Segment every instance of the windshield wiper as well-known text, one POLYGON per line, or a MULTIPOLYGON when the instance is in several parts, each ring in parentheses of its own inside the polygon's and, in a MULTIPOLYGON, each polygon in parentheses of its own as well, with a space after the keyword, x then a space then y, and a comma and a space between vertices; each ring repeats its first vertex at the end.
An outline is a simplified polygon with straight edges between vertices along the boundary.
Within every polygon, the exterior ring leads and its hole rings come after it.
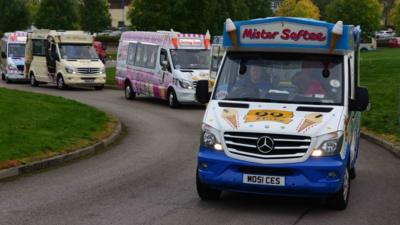
POLYGON ((223 100, 239 101, 243 101, 256 102, 273 102, 273 100, 271 99, 255 98, 227 98, 223 100))

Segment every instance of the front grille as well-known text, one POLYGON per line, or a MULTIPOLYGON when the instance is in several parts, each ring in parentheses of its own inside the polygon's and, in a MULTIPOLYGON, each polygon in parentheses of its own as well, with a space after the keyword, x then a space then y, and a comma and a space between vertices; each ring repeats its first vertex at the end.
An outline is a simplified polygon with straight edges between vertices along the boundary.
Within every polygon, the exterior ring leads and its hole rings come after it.
POLYGON ((193 81, 192 86, 193 84, 193 89, 196 89, 197 85, 197 82, 199 81, 193 81))
POLYGON ((18 72, 19 71, 24 71, 24 65, 17 65, 18 72))
POLYGON ((291 135, 273 134, 258 133, 242 132, 225 132, 224 135, 225 143, 227 147, 229 152, 233 154, 256 158, 265 159, 282 159, 299 158, 305 155, 309 147, 311 142, 311 138, 306 136, 291 135), (274 146, 272 151, 268 153, 263 153, 258 150, 257 146, 257 142, 259 138, 265 136, 270 137, 274 142, 274 146))
POLYGON ((77 68, 78 73, 85 74, 98 74, 100 72, 100 68, 77 68))

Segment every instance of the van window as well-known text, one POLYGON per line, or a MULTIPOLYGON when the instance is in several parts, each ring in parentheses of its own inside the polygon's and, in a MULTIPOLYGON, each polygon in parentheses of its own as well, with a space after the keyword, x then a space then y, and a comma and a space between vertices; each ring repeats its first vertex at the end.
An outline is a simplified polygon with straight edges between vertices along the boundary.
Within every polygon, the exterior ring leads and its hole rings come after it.
POLYGON ((158 46, 153 45, 139 44, 138 43, 135 61, 135 66, 152 69, 156 68, 155 67, 158 50, 158 46))
POLYGON ((45 56, 45 41, 43 40, 34 40, 32 41, 32 45, 33 53, 32 51, 33 56, 45 56))
POLYGON ((137 46, 137 43, 129 43, 128 50, 127 59, 126 64, 130 65, 134 65, 135 59, 136 50, 137 46))
POLYGON ((244 101, 267 102, 274 102, 300 104, 312 104, 343 105, 344 83, 343 76, 343 56, 319 55, 314 55, 278 53, 234 53, 230 52, 227 56, 222 67, 214 93, 213 99, 221 100, 244 101))
POLYGON ((25 53, 25 44, 9 44, 8 49, 8 56, 11 57, 24 57, 25 53))

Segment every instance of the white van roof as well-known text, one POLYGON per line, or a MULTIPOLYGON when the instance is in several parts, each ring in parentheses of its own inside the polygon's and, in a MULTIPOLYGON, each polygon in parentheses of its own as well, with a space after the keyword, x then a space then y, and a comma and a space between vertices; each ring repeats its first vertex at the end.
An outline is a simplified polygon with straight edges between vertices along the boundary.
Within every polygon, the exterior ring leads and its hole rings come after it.
POLYGON ((27 36, 27 32, 21 31, 16 31, 14 32, 9 32, 5 33, 2 39, 2 41, 6 42, 21 43, 26 43, 27 36))
POLYGON ((33 39, 47 39, 50 37, 54 38, 55 42, 62 43, 84 43, 91 44, 93 41, 93 36, 83 31, 62 31, 50 30, 43 29, 39 30, 34 30, 30 36, 33 39))

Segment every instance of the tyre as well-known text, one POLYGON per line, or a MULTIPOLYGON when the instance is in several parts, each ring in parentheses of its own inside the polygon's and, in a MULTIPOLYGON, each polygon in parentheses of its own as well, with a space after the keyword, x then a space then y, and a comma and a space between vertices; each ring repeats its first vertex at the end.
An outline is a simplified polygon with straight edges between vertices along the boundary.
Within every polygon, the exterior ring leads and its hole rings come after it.
POLYGON ((333 209, 340 210, 345 210, 348 204, 350 191, 350 170, 347 168, 346 167, 345 173, 343 177, 343 184, 341 189, 331 197, 328 200, 328 206, 333 209))
POLYGON ((1 74, 1 78, 2 80, 6 80, 5 75, 3 74, 1 74))
POLYGON ((31 74, 30 79, 30 83, 32 87, 35 87, 39 86, 39 82, 38 82, 33 74, 31 74))
POLYGON ((66 85, 62 76, 63 75, 59 75, 57 78, 57 86, 60 90, 64 90, 67 89, 67 85, 66 85))
POLYGON ((12 84, 12 80, 11 80, 7 77, 5 77, 6 83, 10 84, 11 82, 12 84))
POLYGON ((124 90, 125 94, 125 98, 129 100, 131 100, 135 99, 136 95, 136 94, 133 89, 131 84, 129 83, 131 82, 127 82, 126 81, 124 90))
POLYGON ((101 86, 95 86, 94 89, 97 90, 102 90, 104 87, 104 85, 99 85, 101 86))
POLYGON ((168 103, 169 107, 174 108, 179 108, 180 106, 180 102, 179 104, 175 91, 173 89, 169 89, 171 90, 168 93, 168 103))
POLYGON ((351 179, 355 179, 356 177, 356 169, 354 165, 352 169, 350 169, 349 174, 349 175, 351 179))
POLYGON ((200 198, 205 201, 212 201, 219 200, 220 197, 222 192, 221 190, 214 189, 201 182, 200 178, 199 177, 198 172, 196 172, 196 184, 197 192, 200 198))

